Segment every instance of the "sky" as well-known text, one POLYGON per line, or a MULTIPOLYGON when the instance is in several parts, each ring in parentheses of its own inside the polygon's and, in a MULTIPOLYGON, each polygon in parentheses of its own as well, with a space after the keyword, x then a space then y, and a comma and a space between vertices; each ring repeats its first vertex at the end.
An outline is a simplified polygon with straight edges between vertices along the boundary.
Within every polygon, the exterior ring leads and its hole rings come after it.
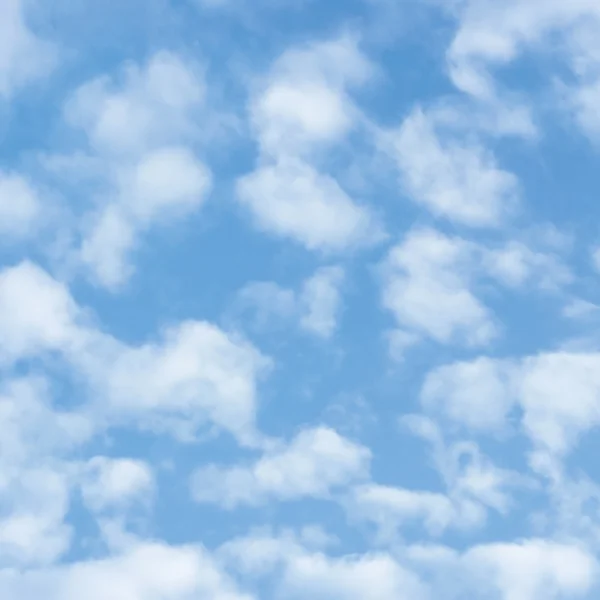
POLYGON ((600 420, 600 4, 595 0, 80 0, 0 0, 0 597, 12 600, 589 600, 600 596, 600 472, 597 430, 600 420))

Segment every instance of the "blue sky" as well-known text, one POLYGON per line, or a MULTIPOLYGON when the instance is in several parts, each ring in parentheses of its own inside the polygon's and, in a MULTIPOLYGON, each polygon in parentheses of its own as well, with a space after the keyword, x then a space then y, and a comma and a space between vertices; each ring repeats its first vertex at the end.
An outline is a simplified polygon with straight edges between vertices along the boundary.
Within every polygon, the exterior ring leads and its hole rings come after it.
POLYGON ((596 429, 600 424, 600 245, 597 162, 600 139, 600 9, 596 0, 347 0, 128 0, 124 2, 0 0, 0 597, 18 600, 295 600, 595 599, 600 591, 600 493, 596 429))

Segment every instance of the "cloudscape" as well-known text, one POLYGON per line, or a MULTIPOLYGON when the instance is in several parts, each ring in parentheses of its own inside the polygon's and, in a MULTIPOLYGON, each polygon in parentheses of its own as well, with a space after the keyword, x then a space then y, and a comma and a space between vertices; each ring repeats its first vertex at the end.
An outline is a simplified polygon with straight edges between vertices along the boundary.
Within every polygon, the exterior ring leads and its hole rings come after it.
POLYGON ((600 69, 600 2, 584 0, 0 0, 0 599, 13 600, 589 600, 600 597, 600 69))

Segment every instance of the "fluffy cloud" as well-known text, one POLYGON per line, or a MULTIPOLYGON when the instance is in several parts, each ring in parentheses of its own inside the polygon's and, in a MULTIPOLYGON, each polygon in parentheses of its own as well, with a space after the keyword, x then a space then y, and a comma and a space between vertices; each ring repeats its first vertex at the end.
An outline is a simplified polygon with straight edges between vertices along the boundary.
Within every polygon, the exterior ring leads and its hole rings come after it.
POLYGON ((300 328, 310 334, 326 339, 331 337, 336 329, 342 304, 341 291, 344 280, 344 272, 340 267, 333 266, 319 268, 312 276, 305 280, 297 291, 282 287, 272 282, 254 282, 247 285, 238 293, 237 304, 241 310, 252 309, 255 324, 259 327, 266 327, 274 322, 296 320, 300 328))
POLYGON ((142 461, 130 459, 112 459, 105 457, 98 456, 89 460, 84 466, 82 474, 81 490, 84 501, 93 511, 101 511, 107 508, 117 507, 115 508, 126 507, 137 500, 144 502, 150 498, 154 490, 154 478, 151 468, 142 461))
POLYGON ((253 100, 250 111, 252 123, 256 130, 262 153, 276 157, 306 155, 320 146, 331 144, 344 138, 352 128, 358 124, 359 114, 347 92, 348 88, 363 84, 369 79, 372 73, 372 67, 368 60, 358 49, 356 40, 346 36, 338 39, 291 49, 284 53, 275 63, 261 90, 253 100))
POLYGON ((491 577, 495 589, 506 599, 515 600, 539 598, 584 597, 590 590, 595 580, 597 572, 596 559, 583 549, 575 545, 569 545, 534 539, 519 543, 491 544, 470 549, 463 558, 467 566, 477 572, 474 579, 478 582, 491 577))
POLYGON ((576 121, 588 135, 597 139, 600 123, 593 109, 598 95, 598 58, 600 54, 597 42, 600 25, 600 12, 594 0, 584 0, 567 4, 554 0, 543 2, 536 0, 528 0, 524 2, 510 1, 501 5, 479 0, 471 0, 460 4, 457 12, 458 30, 447 52, 449 72, 453 82, 458 88, 487 102, 497 102, 502 93, 492 74, 493 69, 505 66, 513 62, 526 51, 546 52, 549 42, 555 47, 554 39, 560 39, 561 54, 574 76, 574 82, 562 85, 562 93, 566 98, 566 102, 558 102, 574 113, 576 121))
POLYGON ((517 178, 498 166, 494 157, 481 145, 472 143, 441 130, 432 115, 417 109, 406 118, 399 131, 392 136, 391 143, 393 155, 401 171, 405 189, 410 198, 421 204, 436 216, 443 217, 459 223, 479 227, 499 226, 517 210, 519 197, 517 178))
POLYGON ((99 559, 36 570, 17 571, 13 570, 0 570, 0 594, 18 600, 29 600, 42 594, 50 600, 75 600, 83 595, 91 600, 102 600, 108 596, 116 598, 129 598, 137 600, 153 600, 160 597, 167 597, 176 600, 185 600, 191 597, 209 600, 251 600, 252 596, 237 591, 234 585, 212 560, 204 549, 197 547, 176 547, 154 542, 137 542, 115 555, 99 559))
POLYGON ((600 424, 600 356, 594 353, 557 352, 541 354, 512 361, 484 359, 442 367, 430 373, 423 388, 422 401, 427 408, 476 431, 502 430, 507 424, 507 418, 513 406, 519 405, 523 413, 521 423, 524 431, 538 447, 560 455, 570 450, 581 434, 600 424))
POLYGON ((2 514, 0 518, 0 563, 1 567, 49 563, 60 557, 69 548, 73 531, 64 523, 69 507, 69 498, 72 484, 71 471, 67 461, 68 454, 88 440, 93 430, 90 421, 76 412, 56 409, 52 403, 51 390, 45 381, 31 377, 5 380, 0 389, 0 491, 2 497, 2 514))
POLYGON ((330 252, 340 252, 350 247, 363 245, 379 237, 378 228, 370 211, 354 202, 332 177, 318 172, 306 163, 291 159, 262 167, 239 180, 237 190, 240 202, 250 210, 258 226, 267 231, 300 242, 309 249, 330 252))
POLYGON ((391 249, 381 268, 383 305, 395 316, 399 329, 391 333, 390 344, 392 354, 401 357, 406 349, 415 344, 420 337, 428 337, 442 344, 458 343, 472 347, 483 346, 497 338, 500 332, 499 322, 492 312, 475 293, 489 283, 501 286, 512 292, 530 290, 556 294, 562 293, 574 280, 573 274, 562 258, 561 251, 546 240, 509 240, 500 244, 475 243, 462 237, 446 235, 432 228, 416 227, 409 231, 401 242, 391 249))
POLYGON ((250 212, 259 227, 278 236, 295 240, 311 250, 337 252, 376 241, 381 235, 381 229, 370 209, 354 202, 331 175, 322 173, 311 164, 314 153, 342 140, 357 122, 357 111, 346 93, 346 88, 367 81, 371 71, 369 63, 358 50, 355 40, 344 37, 336 40, 289 50, 273 65, 270 75, 256 93, 250 107, 250 117, 259 145, 260 159, 258 169, 238 180, 237 193, 240 201, 250 212))
POLYGON ((474 346, 486 344, 497 335, 497 328, 490 310, 471 292, 472 268, 472 246, 459 238, 451 238, 429 229, 421 229, 410 232, 403 242, 390 251, 383 269, 383 305, 394 314, 399 326, 429 337, 441 343, 461 342, 474 346))
POLYGON ((288 500, 306 497, 327 498, 331 492, 367 475, 370 456, 369 450, 342 437, 331 429, 318 428, 301 431, 288 445, 279 446, 272 449, 251 466, 225 468, 214 465, 198 469, 192 478, 192 492, 196 501, 221 503, 230 509, 242 504, 258 505, 272 499, 288 500))
POLYGON ((123 70, 120 78, 111 79, 104 77, 89 82, 77 90, 66 104, 65 117, 72 126, 84 131, 88 141, 89 151, 101 162, 104 178, 98 182, 103 200, 107 195, 112 201, 101 203, 96 211, 89 217, 79 253, 79 260, 91 273, 96 282, 111 289, 117 289, 125 283, 133 271, 130 261, 130 255, 142 233, 157 225, 176 221, 193 213, 201 207, 212 185, 212 177, 207 167, 194 153, 191 145, 196 137, 196 113, 204 110, 204 80, 202 68, 173 54, 159 51, 142 67, 131 65, 123 70))
POLYGON ((157 430, 170 431, 183 438, 193 436, 199 427, 213 424, 234 434, 244 443, 258 443, 254 423, 257 405, 256 381, 269 365, 269 361, 247 342, 233 338, 217 327, 206 322, 189 321, 166 330, 161 341, 131 348, 105 336, 92 339, 91 347, 84 346, 84 352, 70 359, 87 377, 94 396, 98 401, 96 410, 107 419, 134 423, 157 430))
POLYGON ((267 534, 256 534, 230 541, 219 550, 219 555, 235 569, 252 578, 260 578, 275 572, 275 597, 284 596, 288 598, 304 598, 308 592, 313 597, 325 600, 342 599, 346 600, 371 599, 391 600, 428 598, 427 589, 415 574, 404 567, 391 556, 383 552, 332 557, 322 552, 309 549, 294 536, 274 536, 267 534))
POLYGON ((75 372, 84 376, 88 388, 95 399, 92 409, 101 420, 134 420, 140 425, 173 431, 185 437, 194 434, 197 427, 211 423, 230 431, 247 443, 255 443, 256 381, 269 364, 268 360, 246 341, 234 338, 210 323, 195 321, 184 322, 165 331, 162 342, 129 347, 84 320, 85 311, 76 304, 66 287, 29 262, 0 272, 0 330, 2 337, 0 356, 5 363, 50 352, 58 353, 75 372))
POLYGON ((79 333, 77 322, 80 318, 80 312, 65 286, 55 280, 39 267, 30 262, 23 262, 18 265, 0 272, 0 360, 5 363, 50 350, 58 350, 72 344, 79 333))

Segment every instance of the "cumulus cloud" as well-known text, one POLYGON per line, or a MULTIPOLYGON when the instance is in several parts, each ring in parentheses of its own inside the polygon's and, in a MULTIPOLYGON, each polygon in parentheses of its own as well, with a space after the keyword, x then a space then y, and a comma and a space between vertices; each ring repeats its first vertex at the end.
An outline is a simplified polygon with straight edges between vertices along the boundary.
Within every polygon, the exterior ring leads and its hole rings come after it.
POLYGON ((307 594, 320 599, 340 598, 346 600, 372 599, 395 600, 427 598, 428 591, 426 585, 420 581, 418 576, 385 552, 376 552, 354 555, 330 556, 322 552, 307 548, 296 536, 278 536, 259 533, 232 540, 219 549, 219 555, 236 570, 252 578, 260 578, 275 572, 275 593, 290 598, 302 598, 307 594))
POLYGON ((235 338, 210 323, 198 321, 187 321, 166 330, 161 342, 129 346, 98 329, 84 318, 86 311, 78 306, 65 286, 31 263, 23 263, 0 272, 0 330, 2 334, 1 357, 5 363, 42 354, 55 353, 84 378, 92 396, 97 398, 93 409, 101 419, 134 420, 139 424, 173 431, 185 437, 193 434, 199 426, 211 423, 224 428, 248 443, 257 438, 254 423, 257 402, 256 381, 269 365, 269 360, 245 340, 235 338))
POLYGON ((538 354, 518 360, 506 360, 478 359, 473 362, 459 363, 439 368, 429 374, 422 392, 422 401, 427 408, 475 431, 503 430, 508 425, 507 418, 514 405, 522 410, 521 427, 534 444, 544 450, 561 455, 569 451, 581 435, 600 424, 600 398, 599 355, 594 353, 556 352, 538 354))
POLYGON ((209 600, 251 600, 252 596, 238 591, 233 583, 211 558, 207 551, 200 547, 186 546, 171 546, 155 542, 140 541, 109 557, 40 569, 33 569, 20 573, 14 570, 0 570, 0 593, 16 600, 28 600, 41 594, 50 600, 75 600, 83 595, 91 600, 101 600, 107 597, 129 597, 141 600, 151 600, 160 596, 181 600, 192 597, 209 600))
POLYGON ((82 470, 81 491, 84 501, 92 510, 97 512, 105 509, 126 507, 136 501, 144 503, 150 499, 154 491, 155 482, 151 468, 143 461, 123 458, 113 459, 101 456, 97 456, 87 461, 82 470))
POLYGON ((459 138, 441 130, 432 115, 416 109, 406 118, 398 132, 391 134, 392 153, 400 169, 404 186, 409 197, 426 208, 438 217, 443 217, 455 222, 477 227, 493 227, 501 225, 516 212, 519 202, 519 188, 516 176, 498 166, 493 155, 481 144, 469 142, 464 136, 459 138))
POLYGON ((561 86, 561 94, 565 100, 555 98, 556 104, 564 106, 575 115, 575 120, 585 133, 596 139, 600 130, 600 123, 593 109, 598 93, 598 33, 600 29, 600 12, 596 3, 590 0, 565 4, 556 0, 545 2, 530 0, 523 2, 511 1, 498 5, 477 0, 460 3, 457 13, 458 28, 447 54, 449 74, 454 84, 460 89, 486 102, 496 102, 503 96, 501 86, 494 77, 494 71, 513 62, 526 51, 546 53, 551 46, 556 47, 556 39, 560 40, 561 57, 570 69, 574 80, 561 86))
POLYGON ((99 182, 101 202, 88 218, 78 256, 80 261, 98 284, 113 290, 119 289, 134 272, 129 258, 143 233, 158 225, 178 221, 197 211, 203 204, 212 186, 212 176, 208 168, 194 152, 192 144, 197 137, 197 113, 203 111, 205 91, 204 73, 201 67, 173 53, 157 52, 144 66, 128 65, 119 76, 94 79, 77 89, 65 105, 65 118, 70 125, 83 131, 88 141, 87 151, 101 163, 103 176, 99 182))
POLYGON ((90 346, 83 345, 83 352, 70 358, 73 363, 88 379, 93 395, 99 399, 96 410, 110 422, 114 420, 138 424, 155 430, 170 431, 184 439, 195 435, 198 428, 208 425, 215 425, 232 433, 243 443, 257 443, 258 438, 254 423, 258 402, 256 390, 257 380, 269 365, 270 361, 246 341, 233 337, 209 322, 187 321, 166 330, 160 341, 131 347, 105 336, 92 338, 90 346))
POLYGON ((307 497, 326 498, 334 491, 367 476, 370 454, 369 450, 342 437, 333 430, 322 427, 302 431, 288 444, 270 450, 254 464, 248 466, 222 467, 215 465, 199 468, 192 477, 192 493, 196 501, 220 503, 227 508, 231 509, 243 504, 260 505, 271 499, 290 500, 307 497))
POLYGON ((491 311, 476 297, 471 288, 473 276, 472 256, 473 250, 472 246, 460 238, 450 238, 430 229, 418 229, 409 233, 403 242, 391 249, 383 268, 383 305, 393 313, 400 328, 427 336, 441 343, 461 342, 473 346, 484 345, 489 342, 499 333, 491 311))
POLYGON ((259 147, 259 164, 255 171, 238 179, 237 190, 239 200, 250 212, 259 228, 278 236, 295 240, 311 250, 338 252, 354 247, 372 243, 382 236, 381 227, 371 209, 353 200, 332 176, 321 172, 312 164, 314 153, 342 140, 358 122, 357 110, 346 93, 346 88, 366 82, 371 72, 369 61, 359 52, 355 39, 343 37, 335 40, 288 50, 274 64, 270 74, 256 92, 250 106, 250 117, 259 147))
POLYGON ((507 599, 535 598, 541 595, 547 598, 576 597, 583 597, 589 592, 596 578, 597 563, 594 557, 584 549, 574 545, 562 544, 550 541, 533 539, 517 543, 501 543, 478 546, 468 550, 463 559, 466 566, 477 570, 476 581, 491 577, 494 588, 507 599))
POLYGON ((447 235, 429 227, 415 227, 407 233, 403 240, 391 249, 381 267, 382 294, 383 304, 394 316, 398 326, 389 336, 391 354, 401 359, 406 351, 422 337, 427 337, 443 344, 459 344, 471 347, 485 346, 498 338, 501 331, 498 319, 479 296, 478 292, 491 282, 511 291, 537 291, 545 293, 560 294, 574 281, 574 275, 557 249, 538 242, 515 239, 497 244, 476 243, 463 237, 447 235))
POLYGON ((33 263, 27 261, 0 271, 0 360, 5 363, 11 362, 49 350, 59 350, 73 343, 78 333, 78 321, 81 317, 81 313, 66 287, 33 263))

